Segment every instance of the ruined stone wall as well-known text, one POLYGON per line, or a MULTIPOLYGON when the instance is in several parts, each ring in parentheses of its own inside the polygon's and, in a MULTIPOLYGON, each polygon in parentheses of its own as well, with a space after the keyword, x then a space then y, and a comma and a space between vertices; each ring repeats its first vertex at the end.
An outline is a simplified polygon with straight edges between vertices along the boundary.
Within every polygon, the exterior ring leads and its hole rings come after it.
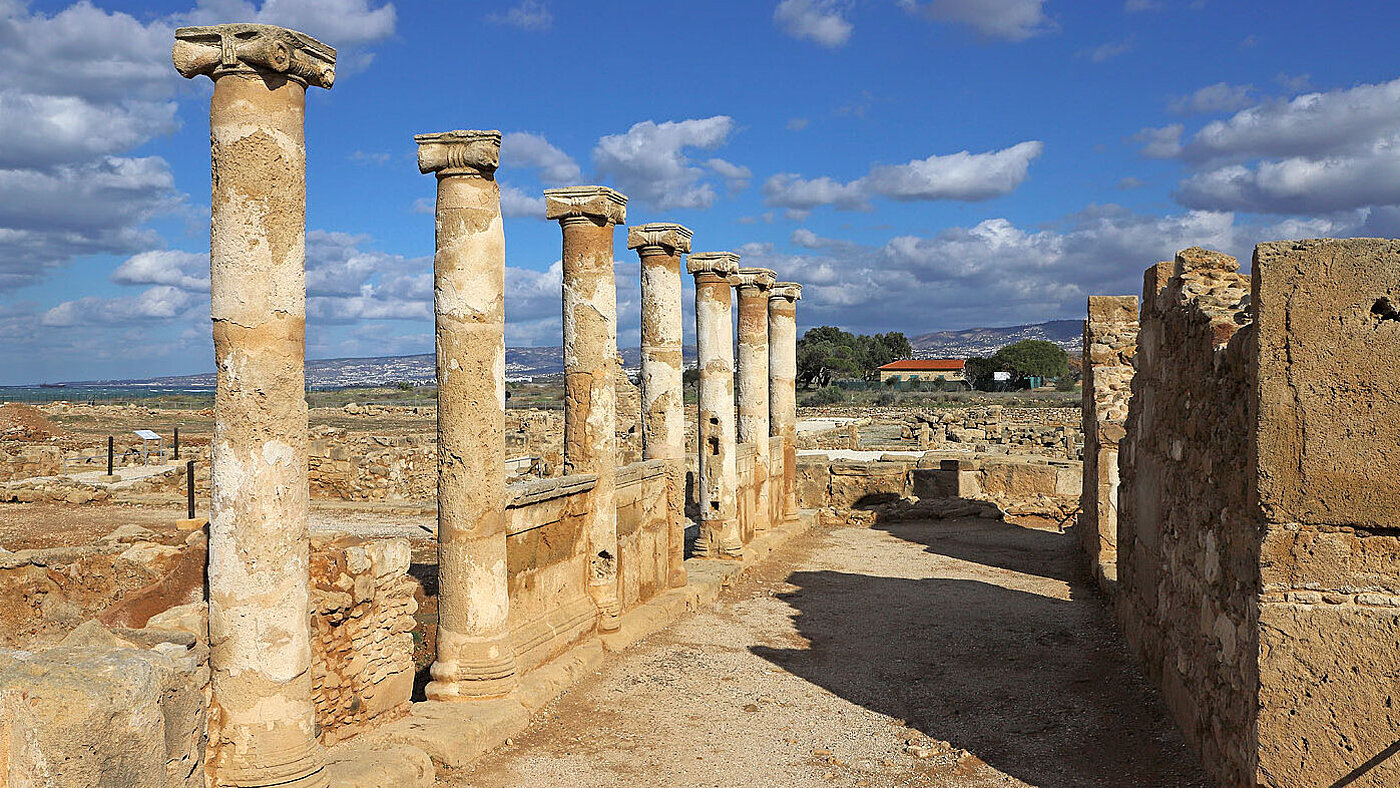
POLYGON ((435 442, 425 435, 389 436, 352 436, 331 428, 321 428, 308 445, 309 475, 312 497, 352 500, 423 501, 435 498, 437 481, 437 462, 435 442))
POLYGON ((624 611, 634 608, 667 588, 669 568, 668 553, 670 533, 665 465, 662 459, 634 463, 618 469, 616 494, 619 559, 618 573, 619 593, 624 611))
POLYGON ((316 717, 323 743, 329 744, 404 714, 408 708, 414 680, 413 639, 416 581, 409 576, 410 552, 408 541, 400 539, 370 541, 352 537, 340 537, 327 540, 311 539, 312 668, 316 717))
POLYGON ((587 592, 589 566, 585 520, 589 498, 596 477, 589 475, 574 475, 516 483, 509 487, 513 498, 507 509, 507 560, 512 638, 520 672, 526 672, 559 655, 594 631, 596 610, 587 592))
POLYGON ((921 441, 923 449, 961 448, 986 453, 1032 454, 1073 459, 1080 458, 1084 441, 1079 410, 1067 408, 1006 408, 1000 405, 991 405, 986 407, 942 409, 917 413, 906 417, 902 438, 921 441))
POLYGON ((1117 543, 1118 444, 1124 434, 1123 423, 1126 418, 1138 335, 1138 310, 1136 297, 1091 296, 1088 300, 1088 316, 1084 325, 1082 362, 1083 378, 1083 486, 1077 531, 1091 571, 1102 583, 1109 584, 1116 578, 1117 543))
POLYGON ((35 477, 55 476, 61 472, 62 450, 56 446, 37 446, 32 444, 16 442, 2 442, 0 446, 0 483, 35 477))
POLYGON ((747 443, 736 444, 735 458, 736 470, 736 500, 740 534, 744 544, 751 542, 758 530, 757 512, 758 490, 756 482, 756 451, 754 445, 747 443))
POLYGON ((1249 290, 1234 258, 1193 248, 1146 271, 1136 361, 1125 441, 1121 443, 1118 536, 1119 607, 1125 636, 1142 658, 1149 675, 1161 688, 1183 732, 1226 784, 1253 784, 1250 764, 1257 643, 1257 618, 1254 606, 1258 558, 1257 519, 1250 511, 1247 457, 1251 425, 1249 371, 1253 329, 1239 331, 1248 321, 1249 290))
POLYGON ((1400 762, 1388 756, 1400 732, 1393 702, 1400 630, 1400 479, 1393 454, 1400 437, 1400 384, 1390 372, 1400 331, 1388 298, 1400 288, 1400 242, 1359 239, 1270 243, 1256 248, 1252 283, 1246 283, 1232 259, 1193 248, 1148 271, 1126 439, 1120 444, 1119 607, 1125 634, 1162 690, 1182 730, 1221 785, 1400 785, 1400 762))

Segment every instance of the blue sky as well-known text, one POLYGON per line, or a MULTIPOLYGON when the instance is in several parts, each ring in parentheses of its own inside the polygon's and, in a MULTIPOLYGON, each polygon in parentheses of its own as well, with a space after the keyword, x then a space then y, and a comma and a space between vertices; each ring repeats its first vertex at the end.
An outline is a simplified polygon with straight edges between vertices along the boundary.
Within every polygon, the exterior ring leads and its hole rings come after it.
MULTIPOLYGON (((183 81, 169 63, 173 26, 255 20, 298 28, 341 50, 335 89, 311 92, 308 110, 308 354, 314 358, 431 351, 432 178, 415 170, 413 133, 494 127, 506 134, 499 177, 507 219, 508 339, 513 346, 559 343, 559 227, 543 220, 540 190, 550 186, 603 182, 630 195, 629 221, 679 221, 694 229, 696 251, 729 249, 806 285, 799 323, 907 333, 1080 317, 1087 294, 1139 292, 1143 268, 1190 244, 1222 249, 1246 260, 1254 243, 1280 238, 1400 234, 1400 60, 1390 39, 1400 15, 1395 3, 989 0, 782 0, 692 3, 567 3, 547 0, 435 3, 366 0, 30 3, 0 0, 0 384, 202 372, 212 368, 208 305, 208 80, 183 81)), ((637 342, 636 259, 617 235, 621 342, 637 342)))

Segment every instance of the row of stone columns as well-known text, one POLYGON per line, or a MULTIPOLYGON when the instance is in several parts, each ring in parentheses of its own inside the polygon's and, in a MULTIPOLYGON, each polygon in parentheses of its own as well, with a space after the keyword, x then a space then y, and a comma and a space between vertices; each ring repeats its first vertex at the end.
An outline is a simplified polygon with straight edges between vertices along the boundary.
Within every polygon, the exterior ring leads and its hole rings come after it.
MULTIPOLYGON (((323 787, 327 781, 315 725, 310 666, 307 414, 304 393, 305 305, 305 89, 333 84, 335 50, 305 35, 273 26, 236 24, 178 29, 172 58, 182 76, 211 76, 211 299, 217 369, 208 578, 212 704, 208 761, 214 785, 323 787)), ((510 630, 506 548, 504 238, 496 174, 501 137, 495 130, 417 135, 419 171, 436 175, 434 302, 438 389, 439 630, 427 697, 442 700, 497 697, 515 689, 516 665, 510 630)), ((765 269, 739 269, 733 252, 690 255, 686 269, 696 277, 697 340, 700 356, 700 555, 733 557, 742 552, 736 505, 735 439, 756 444, 761 521, 769 509, 768 437, 782 436, 787 456, 781 513, 796 515, 793 472, 796 285, 780 283, 765 269), (740 305, 739 420, 735 423, 732 291, 737 285, 740 305)), ((618 629, 615 376, 619 366, 612 232, 625 221, 626 197, 604 186, 547 190, 546 215, 562 227, 566 470, 596 477, 586 525, 590 592, 600 632, 618 629)), ((684 586, 684 422, 680 258, 690 252, 691 232, 675 223, 632 227, 627 240, 642 262, 643 457, 665 461, 670 526, 668 583, 684 586)))

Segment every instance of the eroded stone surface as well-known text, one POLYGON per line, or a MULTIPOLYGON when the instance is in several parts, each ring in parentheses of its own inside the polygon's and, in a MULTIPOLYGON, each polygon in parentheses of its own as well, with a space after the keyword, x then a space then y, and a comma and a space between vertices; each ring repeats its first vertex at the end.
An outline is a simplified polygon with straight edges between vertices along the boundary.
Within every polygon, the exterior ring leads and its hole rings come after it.
POLYGON ((768 295, 776 280, 776 274, 767 268, 740 268, 735 277, 735 287, 738 297, 738 393, 737 441, 754 446, 753 497, 754 526, 758 530, 766 530, 771 524, 770 483, 770 385, 769 314, 768 295))
POLYGON ((734 364, 732 317, 732 277, 738 270, 739 255, 729 252, 694 253, 687 259, 687 270, 695 276, 696 292, 697 351, 699 376, 699 473, 697 477, 700 529, 695 549, 697 555, 708 557, 738 557, 742 555, 743 541, 738 517, 735 407, 733 382, 734 364))
POLYGON ((796 302, 801 296, 801 285, 789 282, 777 282, 769 292, 769 313, 768 317, 770 386, 770 433, 784 439, 782 513, 787 519, 798 515, 796 450, 797 446, 796 385, 796 302))

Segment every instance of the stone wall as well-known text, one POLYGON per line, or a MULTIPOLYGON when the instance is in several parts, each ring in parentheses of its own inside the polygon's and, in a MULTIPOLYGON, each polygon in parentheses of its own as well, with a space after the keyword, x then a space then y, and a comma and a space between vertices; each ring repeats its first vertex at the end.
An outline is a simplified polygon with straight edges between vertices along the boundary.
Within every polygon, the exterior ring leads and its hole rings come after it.
POLYGON ((1088 316, 1084 325, 1082 362, 1083 378, 1083 486, 1077 531, 1092 574, 1106 587, 1116 580, 1117 545, 1118 444, 1124 434, 1123 423, 1126 418, 1138 335, 1138 309, 1136 296, 1091 296, 1088 300, 1088 316))
POLYGON ((434 439, 419 435, 395 436, 350 436, 332 428, 321 428, 312 438, 308 446, 310 488, 312 497, 352 500, 423 501, 435 498, 437 481, 437 452, 434 439))
POLYGON ((928 452, 919 456, 889 455, 870 461, 833 461, 825 454, 804 453, 797 457, 798 496, 801 507, 823 509, 838 513, 887 505, 906 499, 938 499, 959 498, 991 503, 1008 516, 1046 518, 1064 527, 1073 523, 1081 485, 1082 465, 1076 461, 1034 457, 957 454, 946 452, 928 452))
POLYGON ((921 449, 960 448, 985 453, 1031 454, 1076 459, 1081 455, 1083 439, 1079 410, 1067 408, 1005 408, 999 404, 975 408, 951 408, 920 412, 906 417, 902 438, 918 441, 921 449))
POLYGON ((2 442, 0 446, 0 483, 35 477, 57 476, 61 471, 62 451, 58 446, 49 446, 18 442, 2 442))
POLYGON ((327 745, 407 712, 414 682, 413 639, 416 581, 409 577, 410 549, 406 539, 368 540, 343 536, 330 539, 313 538, 311 547, 313 680, 317 723, 327 745))
POLYGON ((1192 248, 1147 272, 1126 438, 1120 443, 1119 610, 1126 636, 1164 695, 1184 734, 1222 785, 1400 785, 1400 761, 1388 757, 1400 732, 1394 705, 1400 631, 1400 478, 1392 458, 1400 436, 1400 385, 1391 373, 1400 329, 1388 295, 1400 291, 1400 242, 1358 239, 1271 243, 1256 248, 1251 284, 1227 256, 1192 248))
POLYGON ((667 588, 669 568, 668 557, 669 537, 667 484, 664 460, 650 460, 631 464, 618 469, 616 494, 619 559, 618 572, 619 592, 623 611, 634 608, 667 588))

